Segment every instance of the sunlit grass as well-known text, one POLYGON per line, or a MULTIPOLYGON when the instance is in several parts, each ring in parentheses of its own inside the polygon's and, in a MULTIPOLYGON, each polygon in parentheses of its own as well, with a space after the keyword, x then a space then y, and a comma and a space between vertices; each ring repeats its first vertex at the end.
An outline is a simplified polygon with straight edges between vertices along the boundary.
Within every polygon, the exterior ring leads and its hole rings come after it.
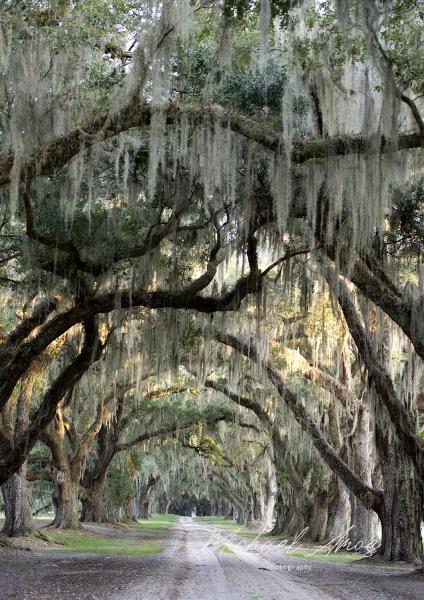
POLYGON ((62 545, 62 550, 66 550, 83 553, 105 555, 114 555, 137 556, 160 553, 163 547, 158 544, 144 540, 138 540, 130 539, 126 540, 120 539, 113 539, 102 537, 87 535, 83 533, 79 534, 58 533, 49 536, 55 541, 62 545))
POLYGON ((205 517, 195 517, 195 521, 202 523, 230 532, 236 533, 241 536, 246 537, 258 537, 258 532, 250 529, 231 520, 224 517, 210 516, 205 517))
POLYGON ((169 530, 178 520, 178 516, 171 514, 165 514, 161 515, 154 515, 147 519, 141 519, 137 521, 137 525, 143 530, 156 531, 162 530, 163 531, 169 530))
POLYGON ((315 560, 325 562, 345 563, 349 563, 363 559, 364 558, 363 554, 346 552, 329 553, 317 551, 309 550, 295 550, 288 553, 289 556, 293 556, 310 560, 315 560))
POLYGON ((227 545, 222 545, 218 547, 218 549, 219 551, 227 554, 233 554, 235 553, 233 549, 227 545))
POLYGON ((215 524, 216 523, 234 523, 234 521, 232 521, 223 516, 202 516, 200 517, 194 517, 195 521, 200 521, 202 522, 215 524))

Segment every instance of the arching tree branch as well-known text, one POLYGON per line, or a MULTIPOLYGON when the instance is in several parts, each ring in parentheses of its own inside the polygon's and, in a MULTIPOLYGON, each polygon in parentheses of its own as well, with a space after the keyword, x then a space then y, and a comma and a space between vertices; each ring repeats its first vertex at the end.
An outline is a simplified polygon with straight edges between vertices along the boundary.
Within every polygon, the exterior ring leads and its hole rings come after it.
MULTIPOLYGON (((25 176, 30 179, 40 176, 50 176, 59 170, 77 155, 83 147, 86 148, 130 129, 150 126, 152 110, 150 104, 139 104, 138 96, 114 114, 103 113, 91 121, 53 141, 46 147, 41 148, 28 159, 25 166, 25 176)), ((166 109, 167 123, 172 124, 176 122, 184 115, 193 123, 199 122, 212 126, 218 121, 230 127, 232 131, 256 143, 262 147, 273 152, 279 151, 282 138, 280 133, 274 131, 264 123, 227 109, 219 109, 206 105, 182 105, 172 102, 166 109)), ((352 154, 365 154, 372 146, 372 140, 358 136, 354 137, 320 138, 313 140, 294 142, 292 156, 292 163, 300 164, 312 159, 325 159, 332 156, 340 156, 352 154)), ((14 162, 14 155, 0 155, 0 186, 10 184, 10 175, 14 162)), ((398 145, 399 150, 421 147, 423 143, 421 133, 416 133, 399 136, 398 145)), ((381 137, 379 152, 384 153, 392 148, 391 141, 381 137)))
POLYGON ((296 394, 291 391, 284 380, 268 361, 261 361, 255 346, 238 339, 230 334, 221 332, 216 335, 217 341, 232 347, 260 366, 276 389, 280 396, 284 400, 302 429, 310 436, 313 444, 322 458, 330 468, 345 484, 357 498, 369 508, 380 510, 381 504, 381 494, 361 481, 350 468, 336 453, 322 433, 319 427, 307 414, 305 408, 296 394))

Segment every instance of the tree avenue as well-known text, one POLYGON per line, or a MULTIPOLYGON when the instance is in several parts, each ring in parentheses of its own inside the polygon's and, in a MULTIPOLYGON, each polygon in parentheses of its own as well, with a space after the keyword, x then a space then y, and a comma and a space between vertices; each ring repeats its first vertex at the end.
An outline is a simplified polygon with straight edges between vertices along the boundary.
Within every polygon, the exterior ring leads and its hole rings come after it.
POLYGON ((422 255, 424 243, 424 2, 420 0, 87 0, 4 0, 0 18, 0 477, 4 522, 0 546, 13 536, 36 535, 35 514, 49 509, 53 514, 51 528, 82 529, 88 523, 127 522, 156 513, 221 515, 290 539, 306 529, 308 542, 326 542, 348 531, 350 543, 359 549, 377 538, 377 558, 423 566, 424 450, 424 309, 422 255))

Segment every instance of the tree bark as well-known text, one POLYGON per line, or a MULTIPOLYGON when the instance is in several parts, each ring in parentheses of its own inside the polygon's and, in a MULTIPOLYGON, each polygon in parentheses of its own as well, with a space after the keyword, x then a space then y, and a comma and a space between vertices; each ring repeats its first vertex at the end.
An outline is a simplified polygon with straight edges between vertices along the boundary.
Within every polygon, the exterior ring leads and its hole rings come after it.
MULTIPOLYGON (((328 491, 327 502, 327 522, 326 531, 323 537, 327 540, 333 539, 349 529, 348 525, 350 513, 349 496, 345 485, 340 481, 335 473, 332 473, 328 491)), ((329 422, 329 432, 334 449, 340 457, 346 460, 346 446, 342 435, 340 421, 340 406, 334 402, 331 402, 328 410, 329 422)), ((343 355, 342 359, 341 380, 340 385, 349 391, 350 371, 343 355)), ((354 398, 354 406, 358 404, 356 396, 354 398)), ((357 470, 353 469, 356 475, 358 474, 357 470)))
POLYGON ((324 541, 326 532, 328 515, 329 494, 326 489, 318 487, 314 493, 312 508, 308 525, 308 536, 312 542, 320 542, 324 541))
POLYGON ((53 460, 53 479, 55 487, 52 497, 55 510, 55 516, 51 525, 57 527, 76 529, 80 528, 78 503, 82 463, 82 459, 78 461, 73 462, 67 451, 65 444, 65 429, 64 420, 61 407, 59 407, 56 412, 55 420, 43 434, 43 441, 49 448, 52 454, 53 460))
POLYGON ((234 348, 256 363, 260 364, 267 375, 303 430, 310 436, 313 444, 322 458, 332 471, 343 481, 350 491, 354 494, 367 506, 371 508, 377 508, 381 502, 381 494, 363 483, 343 460, 338 456, 325 437, 317 424, 308 415, 304 406, 296 394, 290 390, 283 378, 272 366, 270 362, 266 361, 262 362, 255 347, 240 340, 231 334, 219 333, 215 336, 218 341, 234 348))
MULTIPOLYGON (((350 507, 349 502, 349 495, 343 483, 333 474, 330 486, 328 508, 328 516, 325 537, 326 540, 331 540, 346 532, 349 528, 350 507)), ((358 500, 358 505, 364 506, 358 500)))
POLYGON ((91 484, 89 488, 83 488, 81 495, 82 509, 80 522, 94 522, 99 523, 108 521, 106 507, 104 498, 105 476, 102 476, 95 480, 91 480, 91 484))
POLYGON ((270 535, 275 536, 280 535, 283 533, 286 521, 287 513, 285 506, 284 496, 279 488, 277 491, 275 506, 275 514, 276 516, 273 528, 270 532, 270 535))
MULTIPOLYGON (((92 318, 84 322, 85 335, 84 346, 75 359, 62 370, 45 393, 42 401, 35 415, 28 426, 15 441, 14 446, 4 455, 0 454, 0 484, 4 483, 13 473, 17 472, 25 461, 29 453, 39 439, 43 431, 51 422, 55 416, 57 407, 69 389, 77 383, 92 364, 99 360, 106 344, 101 344, 97 335, 97 328, 92 318)), ((28 363, 11 387, 11 394, 19 378, 32 363, 33 365, 39 354, 33 356, 29 351, 28 363)), ((11 382, 11 378, 8 377, 6 368, 5 382, 6 388, 11 382)), ((5 407, 8 397, 3 404, 5 407)))
MULTIPOLYGON (((3 532, 9 536, 27 535, 36 529, 32 517, 28 495, 27 480, 27 461, 3 484, 2 488, 5 505, 5 521, 3 532)), ((21 388, 15 402, 10 404, 3 409, 1 416, 3 437, 8 440, 9 447, 14 448, 15 444, 19 442, 29 424, 29 415, 34 386, 45 365, 45 357, 34 363, 21 382, 21 388)), ((44 305, 42 309, 35 310, 32 316, 21 323, 13 333, 9 335, 9 342, 19 341, 20 337, 26 336, 42 317, 46 309, 44 305)))
MULTIPOLYGON (((352 463, 355 471, 362 481, 368 485, 372 486, 372 459, 373 449, 371 443, 371 434, 369 420, 369 411, 368 406, 371 401, 371 390, 365 394, 363 405, 358 412, 358 419, 355 434, 351 439, 351 446, 352 463)), ((352 546, 360 545, 361 541, 368 544, 375 540, 375 526, 376 516, 374 512, 368 509, 351 494, 350 502, 351 504, 351 519, 349 537, 352 546)))
POLYGON ((138 487, 137 501, 138 511, 138 518, 143 519, 148 519, 149 515, 150 495, 151 490, 156 484, 160 477, 155 477, 151 474, 146 482, 139 482, 138 487))
POLYGON ((380 357, 374 344, 364 327, 352 299, 351 294, 345 283, 340 277, 334 282, 334 269, 327 259, 323 259, 322 271, 330 289, 334 289, 351 335, 357 347, 360 356, 372 380, 380 402, 385 408, 390 416, 391 421, 402 446, 409 455, 417 471, 418 476, 424 481, 424 442, 417 437, 415 425, 397 393, 392 379, 384 361, 380 357))
POLYGON ((409 457, 394 437, 390 441, 377 426, 377 446, 383 479, 384 493, 384 500, 379 515, 382 528, 382 542, 379 552, 386 561, 405 561, 419 565, 423 565, 423 549, 421 533, 421 526, 423 518, 423 505, 424 497, 422 485, 417 479, 414 468, 409 457))
POLYGON ((147 495, 142 499, 142 500, 139 505, 139 518, 145 520, 149 518, 149 499, 147 495))
POLYGON ((11 476, 7 482, 3 484, 2 491, 5 508, 5 522, 2 531, 3 534, 10 537, 15 536, 23 536, 32 533, 35 529, 28 497, 26 474, 27 467, 25 462, 18 472, 11 476))
MULTIPOLYGON (((255 492, 253 498, 254 507, 253 511, 253 515, 254 521, 263 525, 265 518, 265 503, 264 499, 263 494, 259 492, 255 492)), ((219 512, 222 514, 222 511, 219 512)))
POLYGON ((136 519, 134 515, 135 513, 135 500, 134 495, 132 495, 127 497, 124 501, 122 508, 122 519, 124 522, 128 522, 135 521, 136 519))
POLYGON ((73 481, 70 474, 70 470, 57 470, 55 473, 55 488, 52 497, 55 510, 55 516, 50 526, 61 527, 67 529, 78 529, 81 527, 79 517, 78 501, 79 489, 79 481, 73 481))
POLYGON ((264 528, 271 530, 273 526, 273 520, 274 508, 276 504, 277 490, 277 485, 275 465, 267 453, 267 477, 266 496, 265 505, 264 528))

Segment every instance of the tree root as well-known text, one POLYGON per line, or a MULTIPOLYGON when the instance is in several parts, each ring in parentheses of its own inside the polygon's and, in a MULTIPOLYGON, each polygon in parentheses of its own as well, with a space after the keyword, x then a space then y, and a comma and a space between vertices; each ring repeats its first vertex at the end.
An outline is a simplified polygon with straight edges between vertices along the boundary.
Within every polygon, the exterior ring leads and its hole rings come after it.
POLYGON ((12 542, 7 538, 2 535, 0 535, 0 547, 16 551, 31 551, 31 548, 17 545, 12 542))
POLYGON ((33 532, 33 537, 36 538, 40 539, 46 542, 58 545, 62 545, 62 544, 56 541, 47 535, 43 533, 39 530, 37 530, 33 532))

